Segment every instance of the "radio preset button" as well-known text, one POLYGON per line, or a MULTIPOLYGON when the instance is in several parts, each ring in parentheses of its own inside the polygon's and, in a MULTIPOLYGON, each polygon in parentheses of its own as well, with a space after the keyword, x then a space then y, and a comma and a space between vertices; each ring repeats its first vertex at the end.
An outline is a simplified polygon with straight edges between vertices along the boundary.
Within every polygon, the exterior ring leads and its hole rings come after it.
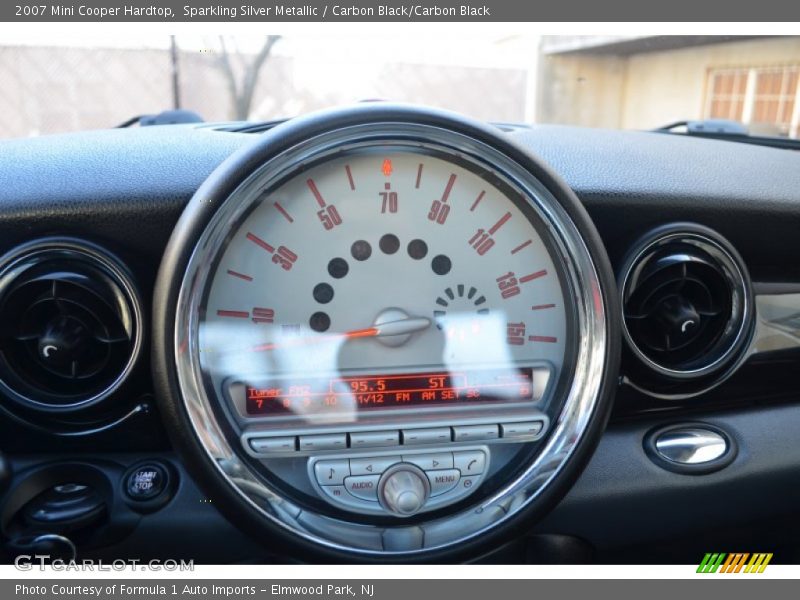
POLYGON ((250 448, 255 452, 259 454, 268 454, 273 455, 290 453, 295 451, 296 447, 296 441, 294 436, 288 437, 275 437, 251 438, 249 441, 250 448))
POLYGON ((508 439, 518 439, 522 440, 535 438, 542 430, 544 425, 543 421, 533 421, 531 422, 505 423, 500 425, 502 437, 508 439))
POLYGON ((430 483, 431 496, 434 497, 449 491, 455 487, 459 483, 460 477, 460 472, 456 469, 447 469, 436 471, 425 471, 430 483))
POLYGON ((399 445, 399 431, 393 430, 391 431, 382 431, 360 432, 350 434, 350 444, 351 448, 373 447, 382 447, 395 446, 399 445))
POLYGON ((355 476, 347 477, 344 481, 344 485, 347 491, 354 496, 361 499, 373 502, 378 502, 378 482, 381 475, 371 475, 367 476, 355 476))
POLYGON ((401 456, 391 456, 387 457, 363 458, 350 459, 350 474, 355 475, 365 475, 380 474, 392 465, 401 461, 401 456))
POLYGON ((416 429, 403 430, 403 445, 417 445, 451 442, 451 431, 449 427, 440 427, 442 428, 416 429))
POLYGON ((464 451, 454 453, 454 467, 460 471, 462 475, 477 475, 483 473, 485 466, 485 453, 481 451, 464 451))
POLYGON ((459 426, 453 427, 454 441, 458 442, 465 441, 473 441, 495 439, 499 437, 498 425, 494 424, 489 424, 485 425, 479 425, 459 426))
POLYGON ((454 465, 452 453, 436 453, 434 454, 406 455, 402 456, 404 461, 415 465, 426 471, 428 470, 447 469, 452 469, 454 465))
POLYGON ((328 434, 301 436, 299 440, 300 451, 304 451, 338 450, 347 448, 346 434, 328 434))
POLYGON ((314 464, 314 469, 316 478, 319 483, 324 486, 329 485, 335 485, 342 484, 345 478, 350 475, 350 467, 347 459, 340 459, 338 460, 329 460, 319 461, 314 464))

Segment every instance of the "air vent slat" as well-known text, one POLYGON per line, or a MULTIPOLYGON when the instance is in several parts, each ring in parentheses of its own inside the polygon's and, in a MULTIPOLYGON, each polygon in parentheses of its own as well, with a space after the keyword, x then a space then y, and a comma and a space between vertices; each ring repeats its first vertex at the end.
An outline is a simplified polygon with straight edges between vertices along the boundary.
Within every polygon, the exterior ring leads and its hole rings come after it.
POLYGON ((649 371, 667 381, 705 378, 729 365, 730 361, 740 357, 752 326, 750 303, 750 284, 743 264, 729 244, 707 228, 690 224, 681 224, 682 230, 677 225, 659 229, 644 237, 635 247, 623 269, 621 285, 625 337, 632 351, 649 371))
POLYGON ((39 331, 35 332, 30 332, 18 334, 14 335, 14 339, 18 341, 23 341, 21 342, 37 339, 41 335, 39 331))
POLYGON ((114 344, 130 342, 130 338, 124 335, 115 337, 111 336, 97 336, 96 334, 95 339, 99 342, 107 344, 114 344))

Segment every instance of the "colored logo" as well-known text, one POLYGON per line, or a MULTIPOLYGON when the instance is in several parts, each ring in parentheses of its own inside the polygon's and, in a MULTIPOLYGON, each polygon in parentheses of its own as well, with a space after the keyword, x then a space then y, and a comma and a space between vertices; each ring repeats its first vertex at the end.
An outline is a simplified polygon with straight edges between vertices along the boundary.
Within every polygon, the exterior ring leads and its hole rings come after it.
POLYGON ((763 573, 773 556, 773 553, 732 553, 728 554, 724 553, 706 553, 696 572, 699 573, 749 573, 753 574, 758 573, 763 573))

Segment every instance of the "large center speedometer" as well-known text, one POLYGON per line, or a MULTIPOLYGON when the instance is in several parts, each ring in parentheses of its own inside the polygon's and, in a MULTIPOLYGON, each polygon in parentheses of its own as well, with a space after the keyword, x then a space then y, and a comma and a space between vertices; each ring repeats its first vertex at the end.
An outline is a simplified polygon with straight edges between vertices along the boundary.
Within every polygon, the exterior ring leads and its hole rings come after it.
POLYGON ((441 112, 379 104, 314 115, 279 126, 223 163, 196 193, 171 238, 156 285, 154 321, 155 374, 169 427, 197 477, 211 489, 217 506, 246 527, 282 536, 284 543, 347 556, 451 556, 471 550, 514 528, 519 519, 542 514, 556 500, 595 445, 609 408, 609 391, 617 376, 617 330, 613 276, 587 215, 567 187, 500 131, 441 112))
POLYGON ((234 228, 214 270, 200 326, 201 363, 221 387, 227 380, 244 383, 243 416, 299 416, 310 423, 357 419, 359 411, 379 409, 541 401, 552 371, 561 371, 568 334, 562 266, 540 232, 544 226, 518 193, 492 173, 437 151, 383 143, 363 146, 307 167, 271 189, 256 189, 252 211, 234 228))

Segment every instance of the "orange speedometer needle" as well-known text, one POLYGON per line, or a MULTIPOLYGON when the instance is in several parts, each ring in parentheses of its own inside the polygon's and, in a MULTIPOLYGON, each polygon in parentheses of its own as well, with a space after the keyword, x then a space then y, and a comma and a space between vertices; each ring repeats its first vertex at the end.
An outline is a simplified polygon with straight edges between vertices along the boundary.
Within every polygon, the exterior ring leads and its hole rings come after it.
POLYGON ((378 336, 376 327, 354 330, 337 334, 332 334, 321 336, 313 336, 290 339, 280 343, 270 343, 254 346, 250 351, 259 352, 318 343, 322 343, 334 341, 342 339, 352 339, 378 336))
POLYGON ((342 333, 319 336, 313 336, 291 339, 278 343, 272 343, 257 345, 250 350, 254 352, 268 351, 291 347, 342 340, 364 338, 406 335, 428 328, 431 324, 431 320, 424 317, 409 317, 379 324, 366 328, 347 331, 342 333))

